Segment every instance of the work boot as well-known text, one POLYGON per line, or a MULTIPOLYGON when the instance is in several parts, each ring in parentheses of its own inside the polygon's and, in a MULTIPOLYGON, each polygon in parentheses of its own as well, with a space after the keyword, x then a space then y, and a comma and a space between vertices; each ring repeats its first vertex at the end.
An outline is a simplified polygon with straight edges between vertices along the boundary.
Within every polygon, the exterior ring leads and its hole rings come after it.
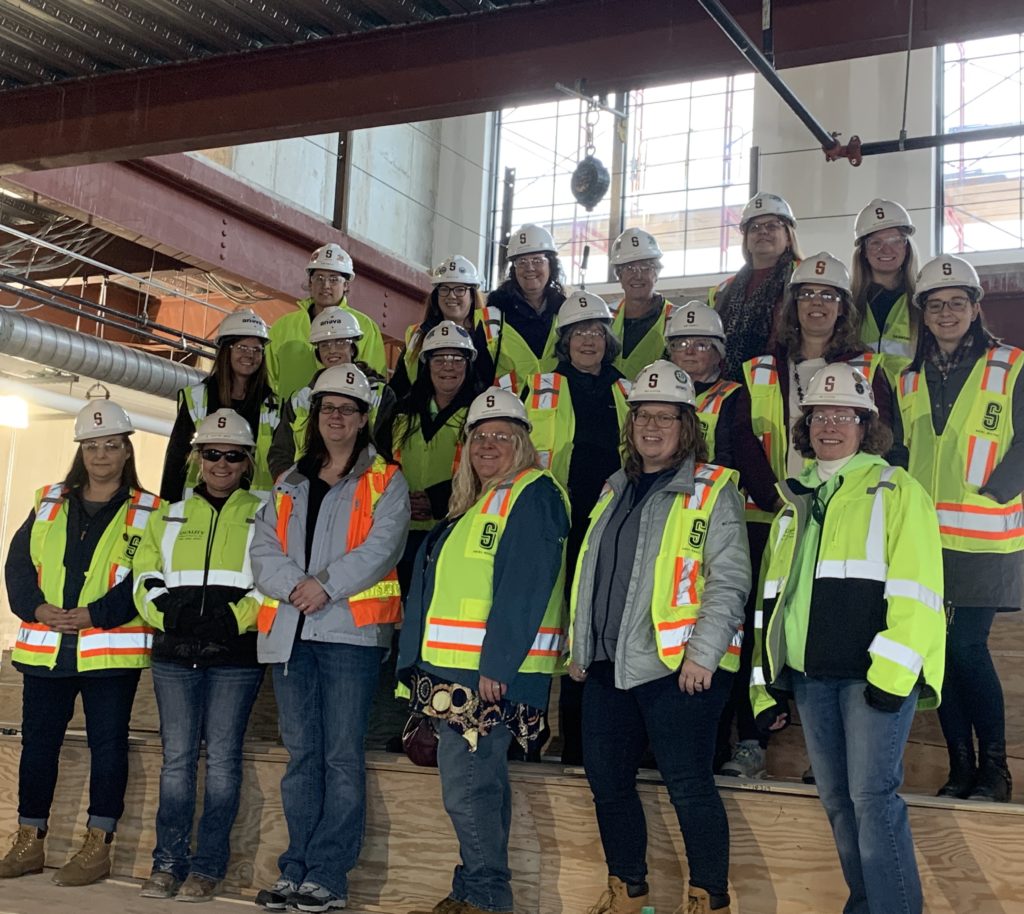
POLYGON ((720 770, 721 775, 753 779, 762 779, 766 777, 766 750, 762 748, 757 740, 741 740, 737 746, 730 760, 720 770))
POLYGON ((730 900, 728 895, 713 896, 703 889, 691 886, 688 890, 685 910, 686 914, 725 914, 731 914, 730 900))
POLYGON ((111 870, 110 852, 114 834, 93 827, 88 829, 81 849, 62 867, 54 875, 52 881, 59 886, 83 886, 92 884, 107 877, 111 870))
POLYGON ((177 894, 177 901, 182 902, 205 902, 214 899, 221 881, 195 873, 190 873, 177 894))
POLYGON ((615 876, 609 876, 607 888, 594 906, 590 908, 588 914, 640 914, 641 908, 647 905, 649 890, 646 882, 632 887, 615 876))
POLYGON ((1006 759, 1005 741, 981 748, 978 772, 975 787, 968 795, 968 799, 1007 803, 1011 800, 1012 782, 1006 759))
POLYGON ((20 825, 13 838, 11 849, 0 862, 0 878, 13 878, 41 872, 43 868, 45 855, 44 848, 45 831, 29 825, 20 825))
POLYGON ((976 758, 973 743, 957 743, 948 747, 950 766, 950 772, 948 780, 937 792, 937 796, 964 799, 971 793, 975 786, 977 774, 976 758))
POLYGON ((153 871, 140 890, 140 897, 164 899, 174 897, 181 883, 172 873, 163 871, 153 871))
POLYGON ((422 910, 410 912, 408 914, 458 914, 462 909, 464 902, 460 902, 449 896, 436 903, 431 910, 422 910))

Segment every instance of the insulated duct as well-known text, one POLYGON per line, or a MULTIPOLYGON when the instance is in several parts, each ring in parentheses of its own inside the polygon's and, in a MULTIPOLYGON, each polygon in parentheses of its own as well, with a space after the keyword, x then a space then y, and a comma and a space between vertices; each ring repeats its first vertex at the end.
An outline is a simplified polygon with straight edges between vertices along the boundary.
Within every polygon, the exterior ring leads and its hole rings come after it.
POLYGON ((12 310, 0 310, 0 352, 107 383, 118 385, 143 393, 174 399, 179 389, 199 383, 205 376, 199 371, 150 354, 29 317, 12 310))

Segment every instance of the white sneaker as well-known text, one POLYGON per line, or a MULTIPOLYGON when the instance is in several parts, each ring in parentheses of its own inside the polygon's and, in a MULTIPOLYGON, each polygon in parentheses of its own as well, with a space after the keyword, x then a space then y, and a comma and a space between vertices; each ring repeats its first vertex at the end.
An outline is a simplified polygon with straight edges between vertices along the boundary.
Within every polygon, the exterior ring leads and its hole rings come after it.
POLYGON ((766 777, 766 750, 762 748, 756 740, 744 740, 739 742, 730 760, 721 769, 721 775, 753 779, 762 779, 766 777))

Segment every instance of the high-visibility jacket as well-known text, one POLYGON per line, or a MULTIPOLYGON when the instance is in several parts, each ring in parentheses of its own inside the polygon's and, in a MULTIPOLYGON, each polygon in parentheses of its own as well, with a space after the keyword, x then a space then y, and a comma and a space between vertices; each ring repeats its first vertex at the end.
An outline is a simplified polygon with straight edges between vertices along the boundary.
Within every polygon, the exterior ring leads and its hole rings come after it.
MULTIPOLYGON (((743 363, 743 376, 750 397, 752 430, 761 443, 772 470, 778 480, 783 480, 788 476, 787 463, 789 436, 785 418, 785 405, 779 381, 779 370, 789 370, 787 365, 779 365, 775 355, 762 355, 743 363)), ((865 375, 866 380, 871 383, 879 362, 876 353, 865 352, 847 363, 865 375)), ((746 517, 749 522, 771 523, 775 515, 761 510, 748 494, 746 501, 746 517)))
POLYGON ((196 495, 175 503, 164 502, 149 522, 134 560, 135 589, 134 600, 142 618, 157 630, 164 631, 163 613, 155 601, 173 588, 231 587, 250 592, 231 606, 240 634, 255 628, 257 613, 265 598, 254 587, 249 551, 254 531, 254 516, 264 503, 258 497, 241 488, 232 493, 218 512, 203 496, 196 495))
MULTIPOLYGON (((77 603, 84 606, 99 599, 125 579, 132 569, 132 562, 152 513, 162 504, 159 497, 132 488, 127 500, 120 508, 103 533, 93 554, 77 603)), ((65 574, 64 557, 67 544, 67 490, 62 482, 38 489, 35 498, 36 516, 30 534, 30 555, 39 575, 39 585, 46 602, 58 607, 63 606, 65 574)), ((81 672, 119 668, 143 668, 149 666, 153 632, 138 616, 122 625, 112 629, 86 628, 79 631, 77 639, 77 670, 81 672)), ((28 665, 55 668, 62 635, 43 623, 22 621, 12 654, 12 660, 28 665)))
MULTIPOLYGON (((888 694, 905 698, 923 678, 918 707, 931 708, 938 706, 944 670, 946 624, 943 599, 943 569, 936 514, 925 490, 906 472, 877 457, 854 468, 840 470, 842 480, 825 509, 816 559, 803 672, 812 676, 861 677, 888 694)), ((795 562, 812 507, 813 489, 792 489, 784 482, 778 487, 785 504, 773 522, 765 555, 755 623, 755 642, 751 682, 751 699, 755 716, 776 704, 767 687, 789 690, 785 630, 787 604, 796 585, 795 562)))
MULTIPOLYGON (((256 441, 254 457, 254 474, 249 491, 266 501, 273 486, 273 481, 268 464, 268 456, 273 437, 280 420, 279 401, 270 394, 260 406, 259 428, 253 430, 256 441)), ((208 388, 203 382, 192 387, 184 388, 179 393, 187 409, 194 425, 197 429, 208 413, 208 388)), ((197 463, 189 461, 183 498, 187 499, 191 496, 199 480, 199 468, 197 463)))
MULTIPOLYGON (((373 524, 373 513, 381 495, 398 469, 397 465, 388 463, 379 455, 375 455, 370 466, 358 479, 348 526, 348 533, 345 551, 350 552, 366 540, 373 524)), ((374 585, 347 598, 355 624, 360 626, 398 623, 401 618, 401 596, 396 569, 391 569, 374 585)), ((288 525, 294 502, 293 497, 288 491, 288 484, 282 481, 275 487, 274 496, 277 520, 276 533, 283 553, 288 554, 288 525)), ((280 601, 267 597, 258 611, 257 630, 264 634, 271 632, 280 601)))
POLYGON ((890 380, 891 384, 895 387, 901 372, 913 361, 914 351, 911 332, 911 307, 908 301, 908 297, 905 292, 893 305, 887 317, 883 328, 879 329, 870 305, 865 306, 865 314, 861 327, 861 338, 874 352, 878 353, 881 366, 890 380))
POLYGON ((554 370, 558 360, 555 350, 555 344, 557 340, 557 320, 553 317, 542 355, 538 358, 522 336, 507 322, 501 309, 495 306, 488 306, 483 309, 482 319, 489 350, 498 353, 495 366, 496 379, 510 374, 514 378, 524 379, 534 373, 554 370))
MULTIPOLYGON (((423 492, 431 487, 452 479, 457 469, 461 456, 461 440, 468 409, 464 407, 453 412, 428 441, 424 438, 422 428, 419 423, 407 442, 402 443, 410 420, 406 414, 397 415, 393 426, 394 458, 400 465, 411 492, 423 492)), ((410 530, 431 530, 437 521, 431 520, 410 520, 410 530)))
MULTIPOLYGON (((312 405, 312 387, 307 385, 293 395, 290 400, 294 415, 290 426, 294 443, 294 461, 298 461, 305 454, 305 441, 307 428, 312 405)), ((372 380, 368 378, 373 401, 368 412, 368 423, 371 428, 375 425, 376 419, 380 405, 385 382, 381 380, 372 380)), ((319 366, 318 371, 323 370, 323 366, 319 366)))
MULTIPOLYGON (((665 326, 675 307, 668 299, 663 301, 660 315, 628 355, 623 350, 613 363, 629 381, 634 380, 643 368, 664 356, 665 348, 665 326)), ((622 343, 624 339, 625 315, 624 299, 616 306, 611 328, 612 334, 622 343)))
MULTIPOLYGON (((493 596, 494 559, 510 513, 523 491, 538 480, 551 477, 547 471, 527 469, 510 481, 484 492, 479 499, 454 525, 436 558, 435 586, 427 612, 420 657, 427 663, 443 668, 478 670, 493 596)), ((563 565, 552 591, 533 643, 519 669, 521 673, 554 674, 558 668, 565 638, 564 589, 564 547, 563 543, 563 565)), ((559 488, 568 513, 568 500, 559 488)))
MULTIPOLYGON (((734 470, 708 463, 695 465, 693 494, 674 498, 661 536, 659 552, 653 566, 653 592, 650 610, 659 659, 671 671, 678 670, 685 656, 687 644, 700 618, 702 597, 705 585, 704 566, 704 546, 712 512, 720 493, 728 486, 737 484, 739 474, 734 470)), ((590 544, 590 535, 611 503, 615 494, 607 485, 591 514, 591 520, 580 551, 577 568, 581 568, 590 544)), ((719 663, 720 668, 732 672, 739 670, 743 631, 741 625, 719 663)), ((571 599, 571 616, 575 620, 578 586, 573 588, 571 599)))
POLYGON ((941 435, 935 435, 930 394, 924 372, 903 372, 897 390, 909 460, 909 471, 930 493, 938 511, 943 548, 968 553, 1014 553, 1024 548, 1024 499, 1019 495, 1004 505, 978 493, 1013 442, 1014 432, 1011 396, 1024 364, 1024 350, 1002 344, 989 350, 986 356, 978 359, 954 404, 941 435))
POLYGON ((704 391, 696 396, 697 417, 701 425, 708 451, 708 462, 714 462, 717 427, 722 407, 727 399, 741 389, 742 385, 738 383, 720 379, 704 391))
MULTIPOLYGON (((265 355, 269 380, 272 388, 282 399, 286 399, 308 384, 320 366, 316 359, 313 345, 308 342, 311 325, 310 309, 313 304, 312 297, 296 302, 296 310, 283 315, 271 325, 265 355)), ((371 317, 347 305, 347 299, 342 299, 338 306, 355 317, 363 334, 357 344, 358 358, 381 376, 386 376, 386 355, 380 328, 371 317)))
MULTIPOLYGON (((532 425, 531 438, 539 454, 541 466, 549 470, 562 487, 567 486, 574 445, 576 419, 567 378, 558 372, 547 372, 533 374, 528 381, 529 394, 526 401, 527 410, 532 425)), ((628 396, 631 384, 620 378, 612 384, 612 395, 621 431, 629 411, 628 396)), ((580 417, 585 421, 589 417, 580 417)))

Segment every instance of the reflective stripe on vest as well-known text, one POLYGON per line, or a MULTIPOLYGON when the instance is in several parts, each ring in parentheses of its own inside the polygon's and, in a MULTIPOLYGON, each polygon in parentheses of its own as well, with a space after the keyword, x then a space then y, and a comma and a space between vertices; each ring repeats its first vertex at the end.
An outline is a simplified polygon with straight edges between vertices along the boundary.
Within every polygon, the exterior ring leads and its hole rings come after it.
MULTIPOLYGON (((750 360, 743 365, 744 377, 750 397, 752 431, 760 443, 771 468, 777 479, 786 479, 786 453, 788 442, 787 433, 784 427, 785 417, 776 358, 765 354, 750 360)), ((747 522, 772 523, 773 513, 761 510, 748 493, 745 500, 745 514, 747 522)))
POLYGON ((708 462, 713 462, 715 455, 715 440, 721 409, 726 399, 740 389, 741 384, 721 379, 696 397, 697 413, 703 432, 708 451, 708 462))
POLYGON ((501 309, 493 306, 488 306, 483 308, 482 313, 482 320, 485 337, 488 343, 496 342, 501 336, 503 324, 503 315, 501 309))

